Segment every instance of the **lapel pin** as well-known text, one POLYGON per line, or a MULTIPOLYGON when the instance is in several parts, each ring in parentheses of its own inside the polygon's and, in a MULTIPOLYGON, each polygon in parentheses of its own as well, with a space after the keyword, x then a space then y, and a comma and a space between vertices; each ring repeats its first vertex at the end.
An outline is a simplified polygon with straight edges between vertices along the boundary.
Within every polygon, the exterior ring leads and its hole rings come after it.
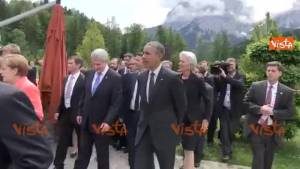
POLYGON ((282 93, 284 92, 280 92, 280 95, 284 94, 282 93))

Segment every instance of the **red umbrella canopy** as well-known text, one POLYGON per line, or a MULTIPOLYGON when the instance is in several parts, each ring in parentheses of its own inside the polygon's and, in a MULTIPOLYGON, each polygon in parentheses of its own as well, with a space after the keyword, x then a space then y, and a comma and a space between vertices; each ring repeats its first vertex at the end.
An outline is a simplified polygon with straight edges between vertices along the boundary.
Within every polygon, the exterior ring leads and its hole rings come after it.
POLYGON ((48 121, 54 121, 54 113, 56 113, 60 98, 63 88, 63 79, 66 75, 67 71, 67 56, 65 42, 65 38, 64 15, 64 11, 62 7, 58 3, 53 7, 52 16, 48 26, 47 37, 45 47, 45 53, 40 82, 40 88, 44 107, 48 113, 48 121))

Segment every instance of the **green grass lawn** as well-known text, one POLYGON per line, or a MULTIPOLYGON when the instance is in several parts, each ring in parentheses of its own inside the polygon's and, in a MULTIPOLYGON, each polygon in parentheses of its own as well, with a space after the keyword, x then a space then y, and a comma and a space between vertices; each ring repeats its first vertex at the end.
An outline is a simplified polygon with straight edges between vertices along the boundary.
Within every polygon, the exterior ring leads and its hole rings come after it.
MULTIPOLYGON (((291 141, 285 142, 282 146, 277 148, 273 165, 273 169, 300 169, 300 130, 298 130, 297 136, 291 141)), ((233 154, 232 159, 228 163, 237 165, 250 166, 251 166, 252 158, 252 152, 248 143, 244 141, 239 140, 234 143, 233 148, 233 154)), ((207 147, 209 146, 205 146, 204 150, 204 154, 205 154, 204 160, 217 161, 221 161, 221 148, 219 142, 213 146, 207 147)), ((177 152, 182 155, 182 149, 178 146, 177 152)))
MULTIPOLYGON (((291 141, 286 142, 280 147, 278 147, 276 152, 274 161, 273 166, 274 169, 299 169, 300 167, 300 131, 298 131, 297 136, 291 141)), ((252 158, 252 152, 250 148, 250 145, 246 142, 240 141, 236 141, 233 146, 233 155, 232 160, 229 161, 229 163, 234 164, 247 166, 251 166, 252 158)), ((205 155, 204 159, 207 160, 217 161, 221 161, 220 157, 221 151, 219 144, 214 146, 210 147, 206 146, 204 151, 205 155)))

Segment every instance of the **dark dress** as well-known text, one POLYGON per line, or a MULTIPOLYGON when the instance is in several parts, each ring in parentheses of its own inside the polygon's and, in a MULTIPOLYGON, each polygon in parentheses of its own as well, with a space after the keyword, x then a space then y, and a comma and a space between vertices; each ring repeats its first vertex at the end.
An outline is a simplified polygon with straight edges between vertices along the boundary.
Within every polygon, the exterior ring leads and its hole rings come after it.
POLYGON ((199 131, 201 127, 202 120, 205 119, 209 120, 209 114, 205 113, 204 109, 205 108, 201 107, 205 105, 201 104, 201 101, 205 95, 206 90, 205 85, 203 79, 199 78, 194 74, 192 73, 189 77, 188 79, 183 79, 185 89, 187 98, 187 110, 185 114, 183 124, 184 122, 184 129, 182 135, 182 145, 185 150, 189 150, 191 151, 195 150, 197 146, 201 141, 201 137, 205 137, 201 135, 199 131), (195 130, 193 126, 194 123, 195 125, 198 120, 197 129, 195 130))

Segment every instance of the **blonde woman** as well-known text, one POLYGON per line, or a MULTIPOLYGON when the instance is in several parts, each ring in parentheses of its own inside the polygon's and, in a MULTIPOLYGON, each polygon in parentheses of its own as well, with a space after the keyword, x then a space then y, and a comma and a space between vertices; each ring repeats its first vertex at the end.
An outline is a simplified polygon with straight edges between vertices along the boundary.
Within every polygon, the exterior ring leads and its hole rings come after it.
POLYGON ((27 76, 28 70, 29 68, 27 59, 24 56, 16 54, 7 54, 2 58, 1 69, 0 73, 4 79, 2 81, 15 86, 26 94, 26 95, 30 100, 37 116, 40 121, 42 121, 44 116, 41 102, 40 93, 39 89, 33 83, 28 80, 27 76))

